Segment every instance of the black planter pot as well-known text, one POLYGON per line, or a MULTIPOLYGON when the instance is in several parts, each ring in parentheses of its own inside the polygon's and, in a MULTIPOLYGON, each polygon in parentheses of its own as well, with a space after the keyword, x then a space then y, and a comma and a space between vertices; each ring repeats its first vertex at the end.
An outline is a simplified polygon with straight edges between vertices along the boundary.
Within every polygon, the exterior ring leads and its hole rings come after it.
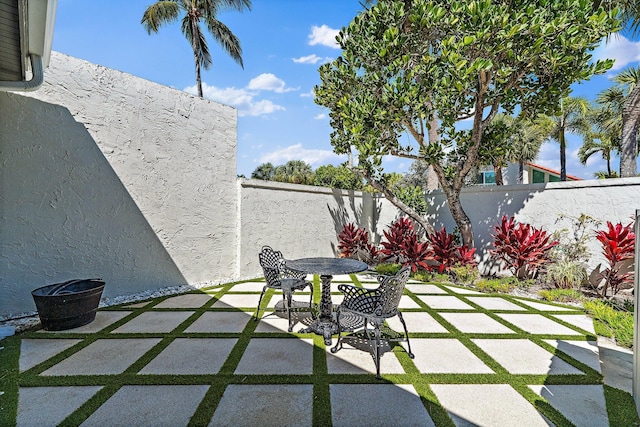
POLYGON ((50 331, 54 331, 70 329, 85 325, 95 320, 96 313, 105 284, 101 279, 78 279, 46 286, 33 290, 32 294, 43 328, 50 331))

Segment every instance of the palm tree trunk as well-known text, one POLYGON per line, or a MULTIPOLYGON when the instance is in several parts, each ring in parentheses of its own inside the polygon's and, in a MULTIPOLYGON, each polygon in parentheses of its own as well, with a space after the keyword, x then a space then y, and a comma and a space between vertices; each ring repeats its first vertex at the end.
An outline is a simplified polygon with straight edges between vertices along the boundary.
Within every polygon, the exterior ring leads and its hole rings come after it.
POLYGON ((560 179, 561 181, 565 181, 567 180, 566 173, 566 142, 564 132, 560 132, 560 158, 561 172, 560 179))
POLYGON ((197 84, 198 96, 203 99, 203 95, 202 84, 201 79, 200 64, 196 55, 194 55, 195 57, 196 77, 197 84))
POLYGON ((524 162, 520 161, 522 162, 519 162, 518 182, 518 184, 523 184, 524 168, 524 162))
POLYGON ((502 168, 498 165, 493 164, 495 165, 493 165, 495 177, 495 184, 500 186, 505 184, 504 183, 503 179, 502 168))
POLYGON ((637 174, 637 139, 638 127, 640 123, 640 85, 637 85, 631 93, 626 98, 623 108, 623 121, 622 140, 620 152, 620 177, 635 177, 637 174))

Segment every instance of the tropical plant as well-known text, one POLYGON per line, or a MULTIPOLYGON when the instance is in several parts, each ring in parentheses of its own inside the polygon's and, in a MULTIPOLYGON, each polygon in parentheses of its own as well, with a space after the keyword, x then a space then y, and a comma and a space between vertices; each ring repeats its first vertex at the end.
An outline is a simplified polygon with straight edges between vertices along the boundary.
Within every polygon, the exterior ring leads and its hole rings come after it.
POLYGON ((275 168, 273 164, 269 162, 260 165, 252 172, 251 177, 253 179, 257 179, 269 181, 273 179, 275 172, 275 168))
POLYGON ((635 235, 633 229, 633 222, 624 226, 620 223, 614 224, 607 222, 607 230, 600 230, 596 232, 596 238, 601 244, 603 250, 603 254, 608 263, 607 267, 601 270, 601 264, 594 269, 589 278, 590 285, 597 293, 602 298, 614 297, 620 290, 633 286, 633 274, 635 247, 635 235))
POLYGON ((447 233, 444 226, 440 230, 431 235, 427 236, 427 239, 430 244, 430 253, 433 261, 430 266, 430 270, 436 270, 440 273, 449 273, 454 266, 463 266, 475 268, 477 264, 474 256, 475 248, 469 249, 466 245, 458 246, 456 235, 452 233, 447 233))
POLYGON ((605 72, 612 64, 612 60, 592 62, 591 52, 604 36, 620 28, 616 13, 594 10, 591 2, 522 0, 516 7, 508 0, 452 2, 448 0, 383 0, 356 16, 350 24, 339 33, 337 40, 343 51, 338 59, 319 68, 321 84, 315 88, 316 102, 328 108, 332 126, 331 143, 337 154, 358 153, 357 171, 389 200, 432 234, 429 222, 395 196, 378 181, 383 171, 382 158, 388 155, 415 160, 424 160, 433 167, 465 245, 474 248, 472 224, 460 201, 460 192, 467 176, 477 169, 483 132, 500 110, 511 115, 518 106, 525 114, 544 113, 555 110, 559 98, 566 95, 574 82, 605 72), (472 118, 470 130, 460 130, 457 123, 472 118))
POLYGON ((540 268, 550 261, 548 252, 558 243, 551 240, 551 236, 545 231, 524 223, 516 223, 514 218, 503 215, 500 224, 494 227, 493 242, 494 248, 490 252, 494 258, 505 263, 517 279, 528 279, 536 276, 540 268))
POLYGON ((160 0, 148 7, 144 12, 141 23, 148 33, 157 32, 162 25, 171 23, 178 20, 180 13, 184 14, 181 24, 181 31, 186 38, 193 50, 196 72, 198 96, 203 97, 201 77, 201 67, 208 70, 212 64, 212 59, 205 35, 200 25, 203 20, 209 32, 227 53, 243 68, 242 51, 239 40, 226 25, 217 19, 219 12, 229 9, 241 11, 245 9, 251 10, 251 0, 160 0))
POLYGON ((344 227, 343 231, 338 234, 338 252, 339 257, 356 259, 364 261, 368 263, 375 263, 378 257, 378 251, 376 247, 370 243, 370 239, 369 232, 363 228, 358 227, 352 223, 348 223, 344 227))
POLYGON ((314 172, 309 164, 301 160, 291 160, 286 163, 275 168, 273 180, 276 181, 297 184, 312 185, 314 180, 314 172))
POLYGON ((404 260, 403 267, 410 266, 412 272, 416 272, 420 268, 426 270, 430 269, 430 263, 433 259, 430 253, 428 242, 420 242, 416 233, 408 235, 401 245, 401 255, 404 260))
POLYGON ((400 217, 390 225, 388 231, 383 229, 383 234, 386 240, 380 243, 382 247, 380 251, 383 256, 385 261, 401 263, 405 262, 403 251, 403 243, 411 236, 416 235, 413 223, 408 217, 400 217))
POLYGON ((363 186, 362 178, 345 165, 336 166, 332 165, 325 165, 317 168, 314 172, 314 178, 313 185, 339 189, 354 190, 361 190, 363 186))
POLYGON ((587 272, 584 265, 581 263, 574 261, 561 260, 561 261, 552 262, 547 267, 545 273, 545 277, 554 287, 561 289, 578 289, 587 279, 587 272))
POLYGON ((561 99, 559 109, 557 113, 553 115, 547 115, 545 120, 549 122, 550 131, 547 136, 551 140, 558 142, 560 147, 560 157, 561 181, 566 181, 567 172, 566 169, 566 133, 573 133, 582 135, 588 133, 590 126, 587 117, 590 112, 591 105, 588 99, 581 97, 565 97, 561 99))
POLYGON ((549 131, 545 126, 543 121, 529 119, 520 114, 511 128, 513 131, 509 139, 506 156, 509 161, 518 163, 519 167, 519 171, 517 183, 522 185, 524 172, 524 164, 535 160, 538 155, 540 148, 546 137, 549 131))

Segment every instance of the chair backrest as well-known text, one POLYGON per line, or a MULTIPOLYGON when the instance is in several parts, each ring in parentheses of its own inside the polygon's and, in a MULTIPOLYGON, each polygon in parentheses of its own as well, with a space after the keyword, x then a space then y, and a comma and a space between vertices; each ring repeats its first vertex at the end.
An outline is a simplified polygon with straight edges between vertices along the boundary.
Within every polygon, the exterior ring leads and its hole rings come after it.
POLYGON ((261 251, 259 254, 259 261, 264 273, 265 279, 268 285, 280 285, 280 271, 283 260, 282 253, 273 249, 269 246, 263 246, 261 251))
POLYGON ((411 272, 410 267, 403 267, 395 276, 378 276, 377 280, 381 283, 377 290, 380 296, 376 310, 376 314, 384 317, 393 315, 397 312, 402 294, 411 272))

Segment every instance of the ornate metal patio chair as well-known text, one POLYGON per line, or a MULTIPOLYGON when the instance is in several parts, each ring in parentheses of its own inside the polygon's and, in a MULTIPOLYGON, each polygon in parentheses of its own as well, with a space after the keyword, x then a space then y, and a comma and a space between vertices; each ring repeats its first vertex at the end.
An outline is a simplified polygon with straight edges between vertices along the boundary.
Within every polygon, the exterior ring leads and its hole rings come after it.
POLYGON ((263 270, 266 283, 261 293, 255 318, 256 322, 259 319, 260 305, 265 292, 269 288, 282 291, 283 295, 283 302, 288 318, 289 325, 287 330, 291 333, 293 326, 291 316, 292 295, 294 291, 300 290, 309 287, 311 293, 309 305, 309 309, 313 316, 313 284, 305 279, 307 274, 290 270, 286 268, 284 259, 281 252, 273 249, 269 246, 263 246, 259 256, 260 264, 263 270))
POLYGON ((377 289, 367 289, 345 284, 339 285, 338 289, 344 294, 344 298, 337 310, 338 328, 338 340, 335 346, 330 349, 333 354, 342 349, 342 332, 345 328, 345 323, 350 322, 349 314, 361 317, 364 323, 364 330, 371 346, 374 350, 373 354, 376 366, 376 378, 380 380, 381 334, 380 329, 386 319, 398 316, 403 326, 410 358, 414 358, 410 345, 407 328, 401 313, 398 308, 403 291, 410 274, 410 267, 405 267, 394 276, 378 276, 377 280, 381 283, 377 289), (369 322, 373 328, 373 338, 367 326, 369 322))

